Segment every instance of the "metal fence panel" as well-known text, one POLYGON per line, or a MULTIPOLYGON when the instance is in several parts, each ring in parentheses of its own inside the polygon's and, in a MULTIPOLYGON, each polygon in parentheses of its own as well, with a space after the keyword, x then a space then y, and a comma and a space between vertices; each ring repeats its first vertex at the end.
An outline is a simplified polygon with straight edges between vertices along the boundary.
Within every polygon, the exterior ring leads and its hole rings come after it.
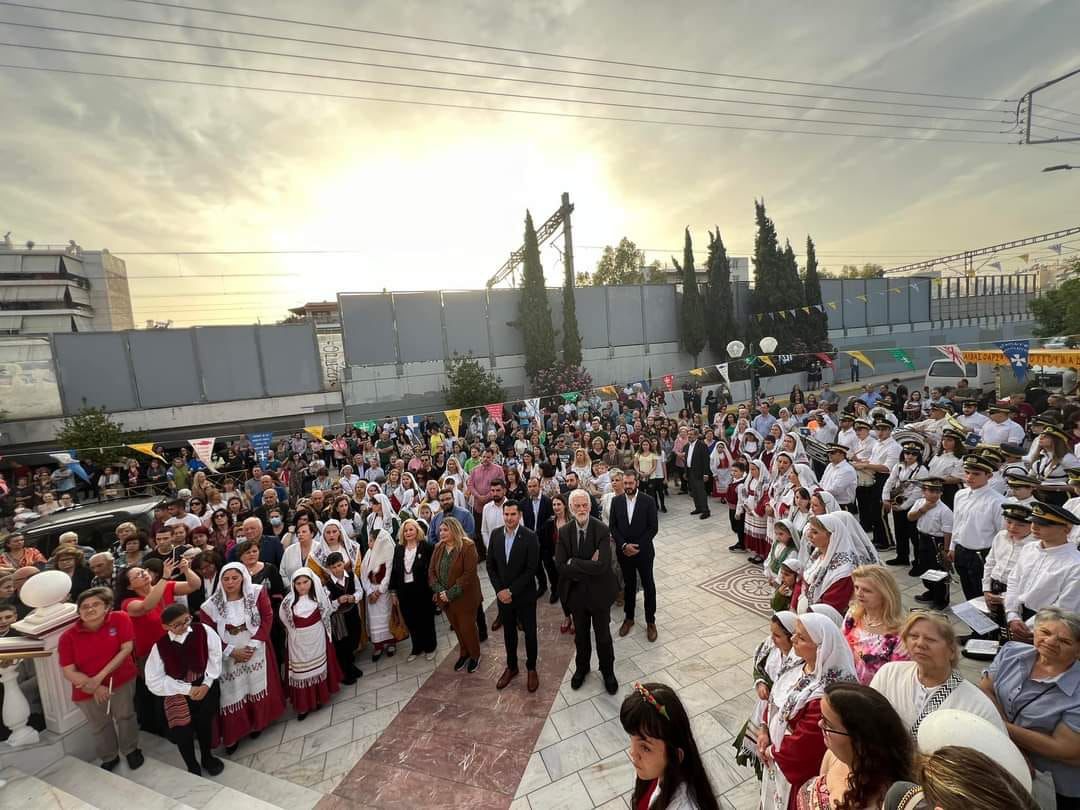
POLYGON ((339 294, 338 299, 342 323, 344 350, 347 364, 355 366, 376 365, 395 363, 397 359, 392 301, 389 295, 379 294, 339 294))
POLYGON ((489 312, 492 350, 496 356, 524 354, 524 344, 521 331, 515 324, 518 318, 518 304, 521 298, 521 291, 516 289, 502 289, 489 291, 489 312))
MULTIPOLYGON (((604 348, 609 345, 608 319, 606 299, 608 287, 575 287, 574 292, 577 321, 582 347, 587 349, 604 348)), ((638 318, 640 321, 640 303, 637 310, 638 318)))
POLYGON ((279 396, 314 393, 323 389, 323 379, 320 358, 314 336, 314 325, 310 322, 261 326, 257 330, 257 343, 262 358, 268 396, 279 396))
POLYGON ((194 332, 206 399, 211 402, 240 400, 265 396, 261 372, 255 326, 212 326, 195 328, 194 332))
POLYGON ((889 283, 888 279, 864 279, 864 290, 860 293, 866 297, 866 316, 867 326, 880 326, 889 324, 889 305, 887 299, 890 294, 888 291, 889 283))
POLYGON ((416 293, 393 293, 393 299, 397 325, 398 343, 400 350, 402 363, 434 361, 441 360, 445 357, 442 326, 442 306, 440 293, 436 291, 416 293))
POLYGON ((64 414, 73 414, 87 406, 104 408, 109 411, 132 410, 138 408, 138 400, 130 372, 125 333, 104 333, 53 334, 53 342, 57 371, 59 376, 64 414))
POLYGON ((202 401, 202 388, 193 345, 191 330, 171 330, 143 330, 128 332, 128 338, 132 364, 139 393, 139 398, 143 408, 165 407, 197 403, 202 401))
POLYGON ((608 295, 608 303, 611 319, 609 324, 610 342, 612 346, 642 345, 644 341, 644 325, 641 316, 643 287, 629 286, 615 286, 600 288, 606 290, 608 295))
POLYGON ((445 319, 447 341, 450 354, 471 355, 478 357, 487 357, 489 353, 487 322, 487 308, 486 295, 482 290, 469 292, 448 292, 443 294, 443 310, 445 319))
MULTIPOLYGON (((646 334, 650 343, 675 342, 679 340, 678 318, 674 285, 668 284, 644 285, 646 334)), ((749 307, 749 296, 744 296, 740 304, 749 307)), ((616 319, 623 317, 621 312, 616 319)), ((747 285, 738 285, 743 288, 747 285)))
POLYGON ((843 282, 837 279, 821 279, 820 283, 821 287, 822 301, 826 309, 828 330, 840 330, 848 326, 845 322, 845 308, 843 298, 843 282), (835 308, 827 305, 834 302, 835 308))

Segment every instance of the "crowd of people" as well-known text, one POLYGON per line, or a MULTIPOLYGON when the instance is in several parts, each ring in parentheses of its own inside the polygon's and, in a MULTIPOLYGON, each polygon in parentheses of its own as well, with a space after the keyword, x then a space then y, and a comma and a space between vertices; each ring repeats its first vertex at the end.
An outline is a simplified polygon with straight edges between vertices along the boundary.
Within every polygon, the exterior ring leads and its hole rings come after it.
MULTIPOLYGON (((364 661, 394 656, 408 642, 408 659, 435 657, 437 617, 444 615, 459 643, 454 668, 466 677, 478 668, 489 632, 502 629, 505 667, 495 687, 507 689, 519 673, 518 638, 524 635, 526 690, 538 689, 537 602, 558 603, 577 652, 570 687, 578 690, 589 675, 594 644, 604 689, 617 694, 610 610, 622 608, 619 637, 635 632, 640 584, 646 644, 658 640, 654 541, 664 515, 688 494, 701 521, 727 510, 735 554, 748 553, 773 591, 771 631, 752 660, 758 704, 736 742, 736 758, 760 775, 762 808, 913 807, 911 796, 949 810, 968 787, 950 768, 980 755, 963 747, 923 752, 918 730, 935 711, 956 710, 979 717, 1023 752, 1058 808, 1080 807, 1077 645, 1080 641, 1080 461, 1080 405, 1059 395, 988 402, 969 390, 910 391, 899 385, 868 387, 845 402, 826 383, 817 394, 794 388, 783 406, 769 399, 735 405, 723 385, 706 393, 691 383, 677 412, 670 393, 628 385, 615 400, 552 401, 538 418, 521 403, 497 415, 477 410, 456 435, 440 415, 411 423, 386 417, 373 432, 284 436, 262 455, 244 438, 220 444, 210 468, 182 449, 154 448, 162 460, 129 458, 75 482, 51 469, 18 470, 4 510, 9 527, 0 556, 0 614, 26 615, 18 593, 27 578, 48 567, 68 572, 80 619, 61 641, 59 660, 97 739, 103 766, 140 765, 139 730, 172 738, 192 772, 219 773, 218 746, 230 752, 292 708, 300 720, 362 674, 364 661), (47 560, 19 528, 82 499, 164 494, 150 526, 122 524, 110 549, 85 548, 72 531, 61 535, 47 560), (961 640, 944 614, 954 574, 967 600, 979 600, 999 627, 974 639, 999 643, 980 684, 967 683, 956 670, 961 640), (925 581, 920 601, 935 609, 905 615, 891 565, 925 581), (498 608, 489 629, 479 571, 484 565, 498 608)), ((621 712, 638 778, 634 807, 717 807, 677 694, 664 684, 634 684, 621 712)), ((1029 797, 1032 781, 995 769, 995 797, 1029 797)))

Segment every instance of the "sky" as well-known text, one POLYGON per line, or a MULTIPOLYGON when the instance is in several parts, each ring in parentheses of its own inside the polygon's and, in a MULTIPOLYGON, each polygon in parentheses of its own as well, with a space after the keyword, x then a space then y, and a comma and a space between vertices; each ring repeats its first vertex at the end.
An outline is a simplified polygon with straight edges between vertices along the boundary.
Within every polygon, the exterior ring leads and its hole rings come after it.
MULTIPOLYGON (((1040 172, 1045 165, 1080 162, 1080 144, 1017 145, 1014 100, 1035 85, 1080 66, 1075 47, 1080 5, 1073 2, 837 2, 642 2, 638 0, 390 1, 177 0, 172 4, 109 0, 38 0, 35 10, 2 2, 0 8, 0 64, 205 83, 181 84, 0 67, 0 156, 5 170, 0 225, 15 240, 109 249, 126 260, 136 317, 184 324, 274 322, 305 301, 332 299, 337 292, 480 288, 521 242, 526 208, 540 223, 557 208, 562 191, 571 195, 576 270, 592 271, 603 247, 627 236, 665 264, 680 251, 687 226, 704 263, 708 229, 717 228, 734 256, 752 253, 755 199, 764 199, 780 234, 801 254, 809 233, 826 270, 873 261, 887 267, 1075 225, 1080 171, 1040 172), (173 23, 174 27, 39 10, 43 7, 173 23), (287 19, 283 22, 190 10, 195 7, 287 19), (85 31, 169 41, 92 36, 85 31)), ((1050 137, 1080 131, 1079 76, 1037 95, 1034 133, 1050 137)), ((561 254, 549 245, 541 253, 550 283, 562 278, 561 254)), ((1021 260, 1008 255, 1005 270, 1019 269, 1021 260)))

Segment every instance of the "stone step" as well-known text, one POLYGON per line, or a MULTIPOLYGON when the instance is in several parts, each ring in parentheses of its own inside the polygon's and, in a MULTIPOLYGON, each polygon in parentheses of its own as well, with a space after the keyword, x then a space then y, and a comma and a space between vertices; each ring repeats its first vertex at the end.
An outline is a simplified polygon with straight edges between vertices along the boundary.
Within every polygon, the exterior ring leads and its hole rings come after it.
POLYGON ((25 808, 29 810, 99 810, 94 806, 36 777, 27 774, 15 768, 4 768, 0 773, 0 808, 25 808))
MULTIPOLYGON (((203 775, 202 779, 218 784, 244 796, 249 808, 260 808, 264 805, 252 805, 253 800, 264 802, 265 806, 285 808, 289 810, 311 810, 323 797, 322 793, 245 766, 228 758, 221 757, 226 765, 222 773, 216 776, 203 775)), ((184 768, 182 757, 174 744, 163 738, 145 733, 140 739, 144 754, 180 770, 184 768)))
MULTIPOLYGON (((125 778, 126 762, 118 767, 116 772, 108 772, 98 766, 70 756, 66 756, 39 773, 38 778, 80 799, 91 806, 111 810, 121 807, 136 807, 140 810, 196 810, 189 805, 125 778)), ((141 767, 146 768, 151 764, 148 762, 141 767)))
MULTIPOLYGON (((148 755, 143 766, 134 772, 123 767, 123 775, 133 782, 164 796, 172 798, 198 810, 220 810, 243 807, 247 810, 279 810, 279 805, 269 803, 215 781, 209 776, 196 776, 187 771, 186 766, 175 766, 153 756, 148 755)), ((226 769, 236 766, 232 763, 226 762, 226 769)), ((145 755, 151 753, 144 748, 145 755)), ((178 750, 177 757, 182 763, 178 750)), ((150 736, 144 734, 144 740, 150 736)))

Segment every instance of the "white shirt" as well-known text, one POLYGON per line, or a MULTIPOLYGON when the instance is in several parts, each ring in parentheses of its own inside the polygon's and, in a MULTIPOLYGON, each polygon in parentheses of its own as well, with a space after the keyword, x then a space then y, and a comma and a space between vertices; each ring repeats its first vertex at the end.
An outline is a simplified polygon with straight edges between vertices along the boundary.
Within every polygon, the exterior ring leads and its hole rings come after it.
POLYGON ((489 501, 484 507, 482 512, 481 529, 481 534, 485 547, 489 546, 490 536, 493 530, 504 526, 503 509, 502 504, 497 504, 493 501, 489 501))
POLYGON ((961 413, 955 417, 969 429, 980 433, 983 426, 989 422, 989 418, 983 414, 976 411, 971 414, 967 414, 961 413))
MULTIPOLYGON (((1080 497, 1075 497, 1067 500, 1063 507, 1065 509, 1080 517, 1080 497)), ((1080 542, 1080 525, 1072 527, 1069 537, 1070 542, 1075 543, 1080 542)))
POLYGON ((830 463, 823 472, 820 484, 821 488, 833 494, 840 505, 848 505, 854 500, 857 483, 857 473, 853 466, 845 460, 838 463, 830 463))
POLYGON ((994 536, 1003 528, 1003 517, 1001 506, 1004 501, 1003 495, 987 485, 977 489, 963 488, 957 492, 954 501, 954 520, 953 545, 959 545, 974 551, 990 549, 994 536))
MULTIPOLYGON (((925 469, 921 463, 917 462, 909 465, 897 463, 892 466, 891 471, 883 490, 883 498, 889 498, 893 496, 893 490, 903 482, 909 481, 915 478, 923 478, 922 474, 925 469)), ((896 492, 895 496, 901 504, 912 499, 913 495, 920 489, 915 485, 909 485, 896 492)))
MULTIPOLYGON (((900 717, 905 727, 909 729, 915 722, 932 693, 942 687, 926 688, 919 682, 917 664, 912 661, 897 661, 884 664, 873 677, 870 686, 887 698, 900 717)), ((956 709, 974 714, 990 722, 1004 733, 1004 722, 994 703, 973 683, 963 680, 958 686, 942 703, 939 709, 956 709)))
POLYGON ((414 583, 414 578, 413 569, 418 550, 417 546, 410 547, 406 545, 404 553, 404 583, 414 583))
POLYGON ((870 452, 869 461, 875 465, 882 465, 886 467, 890 470, 899 462, 902 448, 900 444, 891 435, 888 439, 877 441, 870 452))
POLYGON ((819 427, 812 432, 814 438, 818 441, 826 444, 836 442, 838 434, 838 426, 827 416, 818 417, 819 427))
POLYGON ((836 443, 843 445, 850 451, 855 447, 858 442, 857 436, 853 428, 850 428, 842 430, 838 430, 836 441, 836 443))
POLYGON ((951 454, 939 454, 931 458, 928 467, 930 476, 946 479, 963 479, 963 460, 960 458, 951 454))
POLYGON ((1007 585, 1011 571, 1015 568, 1021 550, 1026 546, 1037 541, 1030 533, 1026 536, 1015 541, 1009 537, 1007 529, 1003 529, 995 535, 990 552, 985 562, 982 586, 984 591, 991 591, 991 578, 1007 585))
POLYGON ((171 517, 166 520, 164 525, 168 527, 180 524, 184 525, 191 531, 203 526, 202 519, 191 513, 186 513, 181 517, 171 517))
POLYGON ((1025 438, 1025 433, 1023 428, 1011 419, 1007 419, 1003 422, 998 423, 991 419, 984 424, 980 432, 981 443, 996 445, 1007 444, 1023 445, 1025 438))
POLYGON ((877 439, 869 435, 864 439, 856 439, 854 444, 850 451, 849 456, 852 460, 865 461, 870 461, 875 447, 878 444, 877 439))
MULTIPOLYGON (((148 690, 159 697, 178 695, 190 695, 192 684, 172 678, 166 674, 156 643, 148 656, 145 666, 145 680, 148 690)), ((204 625, 208 650, 208 659, 205 673, 200 685, 210 687, 221 674, 222 646, 220 638, 212 628, 204 625)), ((183 634, 177 635, 169 631, 168 635, 171 640, 181 643, 192 634, 190 625, 183 634)))
POLYGON ((636 505, 636 491, 634 497, 626 496, 626 501, 627 517, 628 523, 632 522, 634 512, 636 505))
MULTIPOLYGON (((946 534, 952 534, 953 530, 954 516, 952 510, 940 499, 935 506, 917 519, 916 526, 918 532, 935 537, 942 537, 946 534)), ((912 513, 922 508, 927 504, 925 498, 919 498, 908 512, 910 520, 912 513)))
POLYGON ((1035 457, 1030 468, 1032 475, 1054 485, 1053 489, 1064 489, 1067 484, 1067 476, 1065 469, 1080 466, 1080 463, 1073 454, 1067 452, 1059 462, 1054 462, 1053 458, 1044 450, 1035 457))
POLYGON ((1023 548, 1009 577, 1005 600, 1006 615, 1009 620, 1021 618, 1021 605, 1031 610, 1037 610, 1051 606, 1074 612, 1080 610, 1080 550, 1069 541, 1058 547, 1044 548, 1042 542, 1033 542, 1023 548))

